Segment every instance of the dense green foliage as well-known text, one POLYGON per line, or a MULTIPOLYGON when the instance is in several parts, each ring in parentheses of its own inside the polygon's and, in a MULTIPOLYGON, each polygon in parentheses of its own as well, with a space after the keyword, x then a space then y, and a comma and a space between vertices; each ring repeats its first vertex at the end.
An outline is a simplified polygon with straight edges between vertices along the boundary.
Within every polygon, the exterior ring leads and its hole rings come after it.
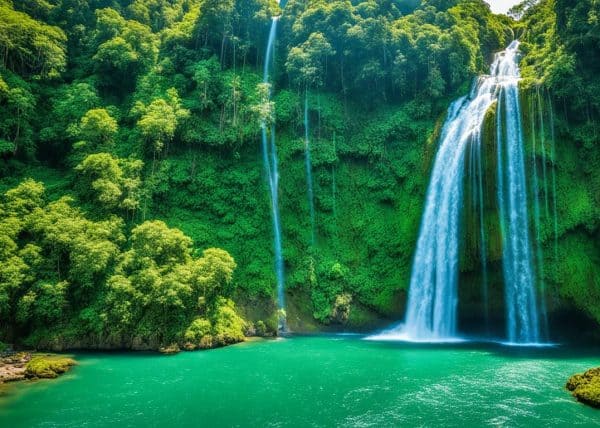
MULTIPOLYGON (((584 54, 597 48, 597 2, 542 1, 521 6, 522 22, 493 14, 482 0, 362 1, 289 0, 282 10, 274 0, 93 0, 0 0, 0 185, 5 193, 1 204, 0 333, 8 338, 28 337, 30 343, 46 346, 153 347, 175 343, 188 347, 209 347, 241 340, 245 324, 235 312, 233 302, 261 333, 274 329, 274 280, 269 201, 259 150, 260 121, 275 120, 280 166, 280 201, 290 323, 309 327, 312 320, 363 325, 378 317, 398 317, 403 304, 435 141, 449 100, 467 91, 473 76, 486 71, 492 54, 525 29, 524 72, 528 89, 541 84, 546 109, 552 104, 557 126, 558 194, 562 261, 546 271, 555 291, 600 320, 598 229, 600 184, 597 165, 598 55, 584 54), (311 245, 302 138, 303 96, 308 99, 314 176, 317 240, 311 245), (265 47, 271 17, 281 14, 272 89, 261 83, 265 47)), ((468 277, 475 268, 470 253, 462 267, 468 277)), ((552 248, 552 232, 544 232, 546 247, 552 248)), ((498 261, 498 249, 492 247, 490 261, 498 261)))
POLYGON ((132 229, 128 244, 124 234, 122 219, 112 214, 96 221, 87 218, 81 210, 73 206, 72 198, 64 197, 52 202, 46 202, 44 187, 38 182, 28 180, 6 193, 0 206, 2 235, 0 314, 17 336, 28 336, 30 344, 59 349, 74 346, 102 346, 154 348, 166 343, 188 343, 198 347, 203 339, 214 346, 242 340, 244 324, 233 310, 233 303, 225 297, 232 294, 231 280, 236 264, 226 251, 214 248, 205 250, 199 257, 192 254, 191 239, 178 230, 168 228, 162 221, 147 221, 132 229), (201 322, 207 329, 200 335, 188 338, 188 331, 201 322))

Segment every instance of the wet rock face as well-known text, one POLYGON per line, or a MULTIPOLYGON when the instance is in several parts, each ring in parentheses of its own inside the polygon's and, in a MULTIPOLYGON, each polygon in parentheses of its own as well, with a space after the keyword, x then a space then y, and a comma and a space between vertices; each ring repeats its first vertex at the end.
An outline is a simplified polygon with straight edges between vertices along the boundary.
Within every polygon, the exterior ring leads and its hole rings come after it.
POLYGON ((180 350, 179 346, 175 343, 165 346, 159 348, 159 352, 163 354, 175 354, 180 352, 180 350))
POLYGON ((591 369, 582 374, 574 374, 567 382, 566 387, 578 401, 596 408, 600 408, 600 367, 591 369))

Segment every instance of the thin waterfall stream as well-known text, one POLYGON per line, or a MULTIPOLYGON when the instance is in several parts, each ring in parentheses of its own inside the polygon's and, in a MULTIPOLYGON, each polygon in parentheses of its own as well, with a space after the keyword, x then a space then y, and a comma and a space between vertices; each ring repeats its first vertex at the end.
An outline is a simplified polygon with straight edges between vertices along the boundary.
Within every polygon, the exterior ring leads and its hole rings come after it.
POLYGON ((542 188, 544 195, 544 200, 545 214, 547 218, 550 216, 549 202, 548 179, 547 181, 546 142, 545 127, 543 111, 544 111, 539 86, 536 90, 537 100, 537 112, 539 120, 540 128, 540 143, 542 155, 542 173, 543 181, 542 188))
POLYGON ((477 197, 479 217, 479 231, 480 247, 479 245, 482 270, 482 291, 483 311, 485 319, 485 323, 486 331, 489 331, 489 299, 488 284, 487 241, 485 231, 484 206, 482 154, 482 143, 481 132, 477 132, 475 147, 476 175, 476 181, 477 197))
POLYGON ((558 225, 557 202, 557 192, 556 169, 556 149, 555 132, 554 113, 552 101, 548 93, 549 118, 550 120, 551 142, 551 150, 550 155, 552 163, 551 176, 552 181, 553 207, 553 220, 554 242, 554 257, 555 261, 558 261, 558 225))
MULTIPOLYGON (((277 286, 277 304, 279 311, 279 330, 286 331, 285 312, 284 269, 281 226, 279 211, 278 193, 279 183, 278 163, 276 145, 275 123, 269 125, 263 120, 261 124, 262 150, 263 161, 268 181, 271 204, 271 208, 273 235, 273 244, 275 256, 275 270, 277 286)), ((269 71, 274 54, 274 48, 278 19, 278 17, 273 17, 266 50, 263 77, 263 83, 270 85, 269 71)), ((271 90, 269 87, 269 100, 271 95, 271 90)))
POLYGON ((549 220, 548 203, 548 189, 546 171, 545 131, 543 109, 540 96, 539 86, 536 90, 536 98, 532 98, 529 108, 530 109, 531 123, 532 158, 533 180, 533 201, 535 240, 535 263, 540 293, 540 309, 542 321, 543 333, 544 338, 548 336, 548 321, 546 299, 545 274, 542 232, 542 211, 540 207, 540 188, 544 195, 544 206, 546 207, 544 220, 549 220), (540 182, 538 170, 538 142, 542 156, 542 182, 540 187, 540 182))
POLYGON ((305 162, 307 186, 307 194, 309 207, 311 230, 311 245, 314 246, 316 242, 315 220, 314 197, 313 188, 312 167, 309 132, 308 96, 308 92, 306 90, 304 101, 304 127, 305 135, 304 142, 305 162))

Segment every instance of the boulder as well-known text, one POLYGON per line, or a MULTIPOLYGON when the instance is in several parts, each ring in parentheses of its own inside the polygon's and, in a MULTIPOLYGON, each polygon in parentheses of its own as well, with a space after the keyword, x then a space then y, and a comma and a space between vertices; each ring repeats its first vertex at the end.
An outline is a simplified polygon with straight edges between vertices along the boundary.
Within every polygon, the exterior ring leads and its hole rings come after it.
POLYGON ((596 408, 600 408, 600 367, 591 369, 582 374, 575 374, 566 382, 566 387, 578 401, 596 408))

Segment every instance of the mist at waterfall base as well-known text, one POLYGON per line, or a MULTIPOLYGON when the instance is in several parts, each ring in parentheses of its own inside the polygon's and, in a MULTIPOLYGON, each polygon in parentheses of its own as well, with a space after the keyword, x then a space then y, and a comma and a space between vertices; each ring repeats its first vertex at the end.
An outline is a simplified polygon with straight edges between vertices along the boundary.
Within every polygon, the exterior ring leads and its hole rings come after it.
MULTIPOLYGON (((502 258, 506 315, 506 340, 508 344, 541 346, 533 251, 530 240, 526 170, 518 84, 520 80, 518 41, 513 41, 506 50, 496 55, 489 75, 480 77, 475 83, 469 96, 460 98, 449 106, 446 122, 443 127, 426 197, 420 232, 417 242, 408 294, 405 322, 368 338, 372 340, 401 340, 415 342, 453 342, 465 340, 457 334, 457 318, 461 208, 474 209, 478 204, 464 204, 463 183, 468 149, 479 171, 473 182, 481 181, 481 132, 485 116, 493 104, 497 103, 496 125, 497 157, 497 197, 503 253, 502 258)), ((482 257, 482 280, 487 281, 486 258, 482 257)), ((481 218, 480 241, 485 254, 485 235, 481 218)), ((487 283, 481 288, 487 300, 487 283)), ((478 184, 480 191, 478 197, 483 199, 482 186, 478 184)), ((480 217, 484 213, 480 203, 480 217)))

